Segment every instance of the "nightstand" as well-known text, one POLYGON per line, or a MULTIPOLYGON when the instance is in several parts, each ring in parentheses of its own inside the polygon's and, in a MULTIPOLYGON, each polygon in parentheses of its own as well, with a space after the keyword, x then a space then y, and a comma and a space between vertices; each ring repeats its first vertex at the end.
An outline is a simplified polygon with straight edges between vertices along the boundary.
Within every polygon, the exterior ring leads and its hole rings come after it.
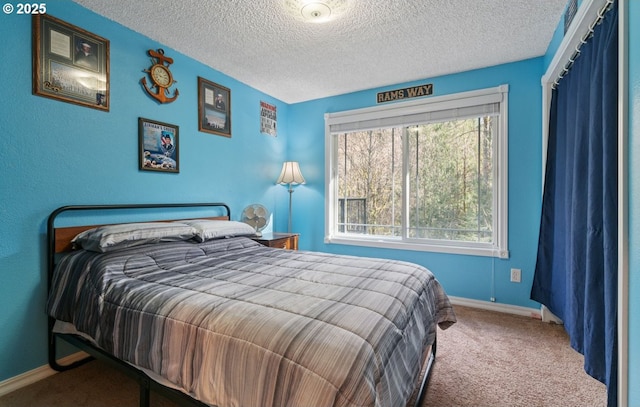
POLYGON ((293 250, 298 250, 298 242, 299 234, 293 233, 264 233, 261 237, 257 237, 251 238, 254 240, 264 245, 269 247, 286 249, 293 250))

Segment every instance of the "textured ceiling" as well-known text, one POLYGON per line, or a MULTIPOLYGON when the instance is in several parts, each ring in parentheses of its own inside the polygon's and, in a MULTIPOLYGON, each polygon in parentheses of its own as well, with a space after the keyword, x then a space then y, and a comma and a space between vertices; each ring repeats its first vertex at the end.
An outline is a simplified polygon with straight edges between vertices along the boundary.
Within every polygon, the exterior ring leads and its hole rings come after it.
POLYGON ((536 57, 545 53, 568 0, 315 0, 315 2, 343 6, 334 9, 332 20, 321 24, 304 21, 300 13, 292 13, 289 6, 299 0, 142 0, 73 0, 81 5, 253 87, 285 102, 292 103, 422 79, 536 57))

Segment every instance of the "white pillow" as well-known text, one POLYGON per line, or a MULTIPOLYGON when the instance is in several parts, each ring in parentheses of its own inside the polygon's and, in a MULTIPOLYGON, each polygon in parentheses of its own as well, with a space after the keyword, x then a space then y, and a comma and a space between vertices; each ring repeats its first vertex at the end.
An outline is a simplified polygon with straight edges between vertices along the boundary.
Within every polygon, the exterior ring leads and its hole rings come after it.
POLYGON ((146 223, 133 223, 109 225, 102 226, 84 231, 73 238, 72 243, 78 245, 86 250, 102 252, 150 243, 186 240, 193 238, 197 231, 192 227, 186 224, 177 222, 148 222, 146 223))
POLYGON ((213 239, 225 238, 237 236, 255 236, 256 232, 254 228, 247 224, 239 221, 220 220, 198 219, 191 220, 183 220, 179 221, 195 228, 195 240, 202 242, 213 239))

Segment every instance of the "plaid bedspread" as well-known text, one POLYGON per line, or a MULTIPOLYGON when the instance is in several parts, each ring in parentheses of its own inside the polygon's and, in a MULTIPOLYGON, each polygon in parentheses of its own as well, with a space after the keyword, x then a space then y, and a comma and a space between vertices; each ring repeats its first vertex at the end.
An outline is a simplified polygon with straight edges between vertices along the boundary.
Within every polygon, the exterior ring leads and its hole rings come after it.
POLYGON ((428 270, 415 264, 397 261, 267 248, 247 238, 229 238, 202 243, 178 242, 147 245, 108 253, 72 252, 61 259, 56 270, 47 306, 50 316, 73 324, 105 350, 123 360, 157 373, 202 402, 223 407, 282 407, 363 406, 396 407, 405 405, 414 388, 424 347, 433 341, 438 323, 443 330, 456 321, 448 299, 438 282, 428 270))

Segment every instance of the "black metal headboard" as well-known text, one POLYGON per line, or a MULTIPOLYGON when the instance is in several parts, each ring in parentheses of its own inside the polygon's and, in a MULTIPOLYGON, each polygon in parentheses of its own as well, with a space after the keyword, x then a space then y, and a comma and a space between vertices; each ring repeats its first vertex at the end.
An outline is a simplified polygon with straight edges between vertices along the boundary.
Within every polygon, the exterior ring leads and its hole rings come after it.
POLYGON ((199 208, 203 207, 218 208, 224 208, 224 217, 231 220, 231 214, 229 206, 224 203, 215 202, 213 203, 174 203, 126 204, 85 205, 71 205, 59 207, 49 215, 47 225, 47 263, 50 275, 55 264, 56 243, 55 222, 57 217, 64 212, 75 211, 123 210, 132 209, 140 210, 147 209, 191 208, 199 208))

